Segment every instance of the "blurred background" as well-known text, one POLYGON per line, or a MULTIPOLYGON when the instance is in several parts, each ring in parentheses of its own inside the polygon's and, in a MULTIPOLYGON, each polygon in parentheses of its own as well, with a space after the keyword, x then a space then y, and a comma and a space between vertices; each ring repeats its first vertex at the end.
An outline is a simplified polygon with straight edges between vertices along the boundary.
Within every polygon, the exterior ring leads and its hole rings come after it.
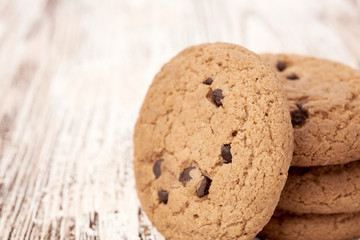
POLYGON ((101 1, 79 0, 0 0, 0 236, 6 239, 163 239, 150 224, 139 206, 135 191, 132 167, 132 134, 137 115, 145 94, 154 76, 164 63, 184 48, 198 43, 222 41, 239 44, 257 53, 272 52, 288 52, 328 58, 360 69, 360 0, 271 0, 181 0, 105 0, 101 1))

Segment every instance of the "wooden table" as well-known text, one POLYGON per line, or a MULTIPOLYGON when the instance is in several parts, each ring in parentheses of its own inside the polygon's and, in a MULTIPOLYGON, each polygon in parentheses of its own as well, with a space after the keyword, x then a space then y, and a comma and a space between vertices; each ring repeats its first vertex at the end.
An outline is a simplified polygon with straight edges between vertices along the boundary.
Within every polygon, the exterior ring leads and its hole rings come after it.
POLYGON ((161 0, 105 0, 101 1, 79 0, 0 0, 0 239, 164 239, 151 225, 140 208, 134 187, 132 164, 132 142, 133 126, 146 91, 154 75, 164 63, 182 49, 190 45, 210 41, 226 41, 240 44, 256 52, 291 52, 328 58, 348 64, 356 68, 360 68, 360 0, 304 0, 300 1, 268 0, 241 1, 235 0, 183 0, 179 1, 161 0))

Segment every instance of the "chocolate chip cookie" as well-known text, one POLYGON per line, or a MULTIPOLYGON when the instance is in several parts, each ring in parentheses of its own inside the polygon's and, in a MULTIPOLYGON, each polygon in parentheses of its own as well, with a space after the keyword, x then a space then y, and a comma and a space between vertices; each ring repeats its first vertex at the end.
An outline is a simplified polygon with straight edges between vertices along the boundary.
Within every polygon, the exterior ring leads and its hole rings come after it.
POLYGON ((275 55, 269 54, 265 54, 261 57, 269 63, 283 83, 286 92, 290 107, 295 142, 292 166, 313 166, 343 164, 360 159, 360 72, 342 64, 323 59, 294 55, 281 54, 275 55))
POLYGON ((281 209, 298 213, 316 213, 320 214, 343 213, 348 213, 360 211, 360 160, 342 165, 333 165, 318 167, 291 167, 289 173, 288 179, 282 192, 278 206, 279 209, 281 209))
POLYGON ((281 85, 274 72, 253 53, 239 46, 223 43, 197 45, 185 49, 164 66, 156 76, 148 91, 135 127, 134 142, 134 166, 137 192, 143 209, 156 228, 168 239, 252 239, 271 218, 286 180, 288 168, 292 157, 293 141, 291 121, 288 107, 281 85))
POLYGON ((275 213, 273 217, 260 234, 260 236, 267 238, 265 239, 288 240, 318 240, 322 239, 331 240, 337 240, 352 239, 360 237, 360 213, 349 213, 325 215, 309 214, 297 215, 281 212, 283 213, 275 213))

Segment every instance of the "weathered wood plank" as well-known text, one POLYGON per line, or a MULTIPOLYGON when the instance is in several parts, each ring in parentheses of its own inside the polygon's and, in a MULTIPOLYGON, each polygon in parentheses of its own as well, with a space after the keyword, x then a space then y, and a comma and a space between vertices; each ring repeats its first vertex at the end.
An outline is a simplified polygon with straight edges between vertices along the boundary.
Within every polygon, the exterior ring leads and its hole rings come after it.
POLYGON ((0 5, 0 91, 0 237, 7 239, 164 239, 153 227, 140 209, 136 194, 132 166, 132 136, 133 128, 143 97, 154 75, 165 61, 188 45, 210 41, 226 41, 238 43, 258 52, 270 52, 283 51, 314 55, 340 61, 355 67, 360 68, 360 2, 351 0, 287 1, 278 0, 272 1, 211 1, 121 0, 92 1, 50 0, 1 0, 0 5))

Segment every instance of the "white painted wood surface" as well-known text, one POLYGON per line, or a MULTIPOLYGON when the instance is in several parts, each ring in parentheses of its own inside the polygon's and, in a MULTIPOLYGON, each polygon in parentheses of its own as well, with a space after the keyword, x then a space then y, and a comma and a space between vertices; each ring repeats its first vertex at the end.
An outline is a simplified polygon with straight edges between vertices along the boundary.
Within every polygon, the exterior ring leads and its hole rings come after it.
POLYGON ((281 0, 209 0, 104 0, 100 1, 82 0, 0 0, 0 239, 164 239, 151 225, 140 210, 134 186, 132 163, 132 139, 133 127, 144 96, 153 77, 160 67, 180 50, 190 45, 204 42, 224 41, 237 43, 257 52, 291 52, 329 58, 360 68, 360 0, 299 0, 295 1, 281 0))

